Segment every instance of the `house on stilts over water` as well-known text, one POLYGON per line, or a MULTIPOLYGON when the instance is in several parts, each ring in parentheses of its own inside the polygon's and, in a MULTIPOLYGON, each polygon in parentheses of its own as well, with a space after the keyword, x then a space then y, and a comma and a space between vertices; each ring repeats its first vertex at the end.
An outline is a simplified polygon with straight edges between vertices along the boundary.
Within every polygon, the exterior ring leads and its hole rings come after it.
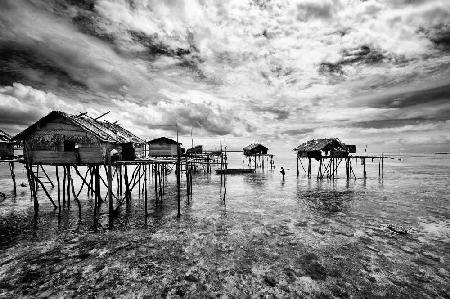
POLYGON ((311 177, 311 159, 314 159, 320 162, 318 170, 317 178, 323 178, 325 170, 327 173, 327 177, 335 177, 340 163, 342 159, 346 159, 346 174, 349 178, 349 171, 351 170, 349 154, 356 152, 356 145, 346 145, 337 138, 325 138, 323 139, 313 139, 301 144, 294 149, 297 153, 297 177, 299 174, 299 162, 301 163, 301 167, 306 171, 308 177, 311 177), (307 158, 308 162, 307 169, 305 169, 301 160, 303 158, 307 158), (328 165, 323 166, 325 159, 328 159, 328 165))
POLYGON ((248 158, 248 165, 251 166, 253 165, 255 169, 259 166, 263 168, 264 168, 264 160, 266 159, 268 164, 269 163, 271 168, 274 167, 273 156, 272 154, 268 154, 268 148, 265 146, 259 143, 253 143, 243 148, 243 153, 246 158, 248 158))
POLYGON ((327 157, 342 158, 347 157, 349 153, 349 148, 353 148, 356 152, 356 147, 352 145, 348 146, 342 142, 337 138, 326 138, 322 139, 313 139, 303 143, 296 147, 293 151, 296 151, 299 158, 314 158, 318 160, 323 157, 327 157))
POLYGON ((13 158, 14 156, 14 143, 11 139, 11 136, 2 130, 0 128, 0 160, 9 159, 13 158))
MULTIPOLYGON (((148 148, 149 156, 154 157, 176 157, 177 155, 177 151, 178 145, 181 146, 181 143, 178 142, 172 139, 165 137, 161 137, 148 141, 147 144, 148 144, 148 148)), ((180 151, 182 152, 185 150, 180 148, 180 151)))
POLYGON ((107 163, 109 153, 115 153, 115 159, 129 161, 141 156, 144 154, 145 141, 117 124, 92 118, 85 113, 74 115, 58 111, 53 111, 14 137, 13 140, 22 142, 25 162, 31 164, 56 165, 61 164, 103 164, 107 163))

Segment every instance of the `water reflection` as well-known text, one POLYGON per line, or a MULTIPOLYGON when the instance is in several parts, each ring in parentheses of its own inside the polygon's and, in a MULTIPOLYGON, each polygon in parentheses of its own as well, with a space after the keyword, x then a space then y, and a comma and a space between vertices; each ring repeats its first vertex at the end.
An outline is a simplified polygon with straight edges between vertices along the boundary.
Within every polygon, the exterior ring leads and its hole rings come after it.
MULTIPOLYGON (((0 249, 11 253, 39 243, 46 240, 73 239, 87 235, 92 244, 109 244, 109 237, 125 246, 137 243, 140 247, 129 256, 120 256, 130 265, 137 263, 133 256, 143 249, 141 260, 150 263, 158 255, 163 257, 159 262, 169 266, 171 259, 182 267, 184 262, 193 267, 197 255, 207 262, 220 266, 229 277, 236 273, 242 277, 254 277, 268 265, 277 271, 275 276, 296 283, 296 273, 319 280, 325 285, 330 283, 328 276, 339 270, 331 282, 358 281, 360 286, 378 283, 377 279, 402 283, 404 287, 413 284, 419 269, 425 267, 435 286, 450 270, 443 262, 449 257, 445 249, 449 241, 449 182, 448 160, 414 165, 400 164, 385 168, 384 181, 371 174, 366 179, 350 180, 340 177, 333 180, 320 180, 297 177, 295 171, 288 171, 284 182, 278 171, 259 171, 253 174, 224 176, 198 173, 193 176, 193 193, 188 203, 185 177, 182 181, 182 217, 177 219, 176 181, 174 175, 167 176, 166 195, 160 200, 156 200, 152 183, 149 190, 148 217, 144 214, 144 201, 134 189, 131 204, 118 207, 113 230, 108 229, 107 204, 102 203, 95 219, 93 197, 80 195, 82 221, 78 222, 79 212, 77 204, 58 213, 39 191, 41 209, 35 218, 28 192, 19 188, 17 198, 8 197, 0 202, 0 249), (390 223, 412 227, 410 236, 404 238, 394 235, 384 228, 390 223), (442 274, 436 273, 435 269, 442 269, 442 274), (104 236, 107 241, 97 243, 104 236), (287 264, 294 269, 283 269, 287 264), (292 276, 283 277, 285 272, 292 276)), ((221 273, 212 272, 206 274, 223 278, 221 273)), ((377 173, 378 169, 371 169, 367 166, 368 173, 377 173)), ((73 241, 73 246, 79 243, 84 247, 86 242, 73 241)), ((96 252, 99 248, 88 248, 88 252, 96 252)), ((283 165, 296 165, 291 163, 283 161, 283 165)), ((65 243, 59 245, 64 249, 65 243)))

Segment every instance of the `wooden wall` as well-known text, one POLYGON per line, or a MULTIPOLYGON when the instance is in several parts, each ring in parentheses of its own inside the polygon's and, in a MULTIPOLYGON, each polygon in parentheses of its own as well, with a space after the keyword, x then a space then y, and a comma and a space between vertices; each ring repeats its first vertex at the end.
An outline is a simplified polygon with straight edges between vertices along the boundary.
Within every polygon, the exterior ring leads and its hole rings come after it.
POLYGON ((0 142, 0 159, 3 159, 10 158, 14 156, 14 149, 13 144, 5 142, 0 142))
POLYGON ((104 163, 107 145, 101 142, 93 135, 85 131, 80 127, 63 118, 57 118, 44 125, 24 141, 24 158, 32 163, 53 164, 77 163, 76 151, 64 151, 64 140, 76 140, 79 147, 80 163, 104 163))
MULTIPOLYGON (((68 163, 93 164, 103 164, 107 162, 107 154, 111 149, 116 149, 119 155, 119 160, 122 160, 122 145, 102 142, 94 135, 85 131, 80 127, 71 123, 70 121, 64 118, 57 118, 46 124, 41 127, 24 141, 24 158, 31 163, 46 164, 64 164, 68 163), (64 151, 64 140, 70 140, 74 141, 78 144, 79 160, 77 162, 77 155, 75 151, 64 151)), ((143 154, 144 149, 143 146, 135 149, 137 155, 143 154)))
POLYGON ((149 144, 149 155, 152 156, 176 156, 177 154, 177 145, 175 144, 149 144))

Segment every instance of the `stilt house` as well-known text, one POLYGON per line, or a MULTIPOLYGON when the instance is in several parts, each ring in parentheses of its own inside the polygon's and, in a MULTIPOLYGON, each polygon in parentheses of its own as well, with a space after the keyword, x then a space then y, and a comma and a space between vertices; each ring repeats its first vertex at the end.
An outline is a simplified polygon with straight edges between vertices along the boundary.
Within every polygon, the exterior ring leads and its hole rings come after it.
POLYGON ((316 139, 310 140, 300 145, 293 150, 297 151, 297 156, 303 158, 314 158, 319 159, 323 157, 335 157, 333 158, 347 157, 349 152, 348 147, 337 138, 327 138, 325 139, 316 139))
POLYGON ((186 155, 201 155, 203 152, 203 147, 202 145, 198 145, 192 148, 187 149, 186 151, 186 155))
POLYGON ((265 155, 267 154, 268 150, 268 148, 258 143, 254 143, 256 144, 251 144, 243 148, 244 155, 246 156, 265 155))
POLYGON ((90 117, 84 113, 79 115, 72 115, 58 111, 53 111, 14 137, 13 140, 22 141, 23 143, 24 158, 27 163, 56 165, 61 164, 102 164, 107 163, 110 152, 116 153, 116 160, 134 160, 136 156, 143 152, 145 141, 141 139, 129 131, 117 124, 104 121, 100 121, 90 117))
POLYGON ((176 143, 178 142, 174 140, 166 137, 161 137, 148 141, 148 146, 149 156, 153 156, 153 157, 157 156, 166 157, 173 156, 177 156, 177 149, 178 145, 181 145, 181 143, 176 143))
POLYGON ((14 156, 14 144, 11 139, 11 136, 2 130, 0 128, 0 160, 13 158, 14 156))

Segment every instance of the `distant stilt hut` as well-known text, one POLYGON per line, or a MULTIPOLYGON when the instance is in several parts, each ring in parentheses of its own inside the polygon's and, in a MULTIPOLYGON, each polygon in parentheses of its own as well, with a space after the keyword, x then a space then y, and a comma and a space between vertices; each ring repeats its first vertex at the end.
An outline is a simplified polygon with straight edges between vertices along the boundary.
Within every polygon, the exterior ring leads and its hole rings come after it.
POLYGON ((294 149, 297 153, 297 175, 299 175, 299 160, 309 179, 311 176, 311 159, 313 158, 320 162, 317 178, 323 178, 325 172, 327 172, 327 177, 334 178, 337 173, 338 167, 342 159, 345 158, 346 162, 346 173, 348 178, 350 169, 351 171, 349 156, 349 152, 356 152, 356 146, 352 145, 347 146, 337 138, 326 138, 322 139, 313 139, 301 144, 294 149), (306 170, 300 160, 303 158, 308 158, 308 165, 306 170), (328 159, 328 165, 324 165, 325 159, 328 159))
POLYGON ((198 145, 192 148, 187 149, 186 151, 186 155, 190 156, 197 155, 201 155, 203 152, 203 147, 202 145, 198 145))
POLYGON ((137 156, 143 152, 145 141, 133 134, 116 123, 112 123, 105 121, 100 121, 90 117, 83 113, 79 115, 72 115, 58 111, 53 111, 14 137, 13 140, 23 142, 24 158, 26 163, 33 164, 55 165, 62 164, 103 164, 107 163, 107 154, 113 150, 116 152, 116 159, 121 160, 134 160, 137 156))
POLYGON ((349 152, 347 146, 343 143, 337 138, 325 138, 323 139, 313 139, 301 144, 294 149, 294 151, 297 151, 297 156, 300 158, 314 158, 318 160, 323 157, 333 157, 338 158, 343 157, 347 157, 349 152))
POLYGON ((246 156, 263 155, 267 154, 268 150, 269 149, 261 144, 257 143, 258 144, 251 144, 243 148, 244 155, 246 156))
POLYGON ((176 143, 178 142, 174 140, 166 137, 161 137, 148 141, 147 144, 148 144, 149 156, 158 157, 173 157, 177 156, 177 148, 178 144, 181 145, 181 143, 176 143))
POLYGON ((2 160, 14 158, 14 144, 12 140, 11 141, 11 136, 2 130, 0 128, 0 160, 2 160))
POLYGON ((243 152, 244 156, 248 158, 249 163, 248 163, 250 167, 252 164, 252 158, 254 159, 253 163, 255 170, 258 166, 258 165, 264 168, 264 160, 267 156, 267 159, 270 158, 270 162, 268 161, 270 164, 271 168, 274 167, 273 160, 273 155, 268 154, 268 148, 263 145, 259 143, 253 143, 243 148, 243 152), (259 163, 257 163, 257 159, 259 159, 259 163))

